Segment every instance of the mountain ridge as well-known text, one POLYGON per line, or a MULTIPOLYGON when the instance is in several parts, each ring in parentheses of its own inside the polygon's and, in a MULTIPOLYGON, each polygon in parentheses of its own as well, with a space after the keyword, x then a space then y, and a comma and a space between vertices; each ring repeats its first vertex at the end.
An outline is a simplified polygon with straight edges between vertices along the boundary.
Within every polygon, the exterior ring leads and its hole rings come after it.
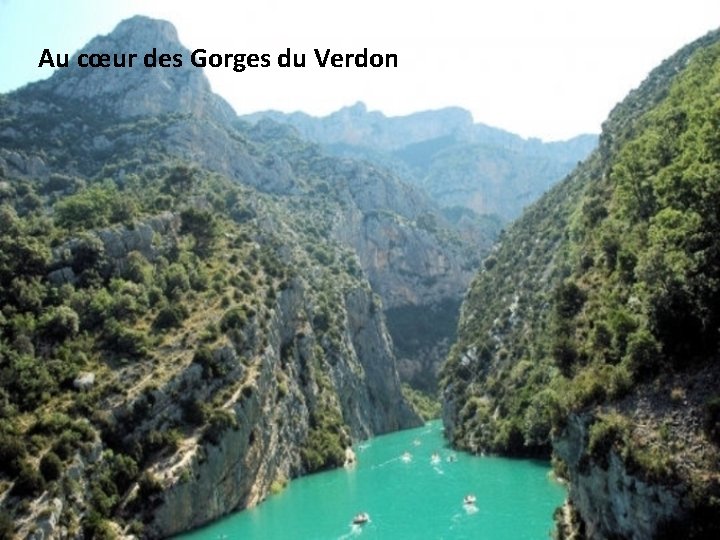
POLYGON ((361 101, 323 117, 315 117, 299 112, 286 114, 276 111, 266 111, 240 116, 253 124, 263 118, 293 126, 304 137, 320 144, 335 155, 358 158, 383 165, 427 192, 436 203, 444 208, 463 207, 482 215, 497 215, 506 222, 518 216, 524 206, 535 199, 548 187, 561 178, 589 153, 598 139, 593 135, 580 135, 566 141, 543 142, 534 138, 526 139, 501 129, 474 122, 471 112, 456 106, 398 116, 386 116, 378 111, 369 111, 361 101))

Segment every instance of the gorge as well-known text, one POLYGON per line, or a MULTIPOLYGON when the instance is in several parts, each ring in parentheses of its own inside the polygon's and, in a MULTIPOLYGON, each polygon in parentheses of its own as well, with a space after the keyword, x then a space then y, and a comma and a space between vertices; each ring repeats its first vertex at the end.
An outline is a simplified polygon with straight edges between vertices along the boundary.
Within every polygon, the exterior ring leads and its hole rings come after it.
MULTIPOLYGON (((453 446, 469 453, 548 459, 569 487, 567 505, 555 515, 562 538, 716 537, 717 520, 720 399, 717 395, 719 166, 718 35, 715 31, 677 52, 611 112, 599 139, 589 134, 553 144, 527 139, 475 122, 459 107, 390 118, 357 104, 322 118, 268 111, 239 117, 196 67, 92 69, 72 61, 49 78, 0 96, 0 536, 11 538, 161 538, 188 531, 239 509, 253 507, 297 477, 343 466, 349 447, 376 435, 422 426, 439 389, 445 435, 453 446)), ((110 55, 125 50, 177 51, 189 58, 171 23, 137 15, 80 49, 110 55)), ((532 480, 556 507, 560 498, 540 466, 532 480)), ((461 455, 464 466, 483 468, 484 459, 461 455)), ((517 472, 534 466, 517 461, 517 472)))

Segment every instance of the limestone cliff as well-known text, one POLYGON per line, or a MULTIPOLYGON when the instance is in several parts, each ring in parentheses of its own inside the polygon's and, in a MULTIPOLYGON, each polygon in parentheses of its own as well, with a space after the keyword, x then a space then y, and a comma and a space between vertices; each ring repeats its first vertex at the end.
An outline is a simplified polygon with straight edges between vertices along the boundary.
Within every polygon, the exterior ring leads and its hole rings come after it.
MULTIPOLYGON (((353 440, 414 425, 417 421, 400 396, 397 372, 393 369, 392 352, 380 317, 367 290, 357 289, 348 291, 344 299, 346 318, 341 342, 342 356, 319 337, 307 323, 309 300, 301 280, 297 280, 279 296, 277 313, 272 317, 268 343, 248 371, 238 373, 244 381, 238 400, 227 408, 235 422, 211 443, 190 442, 174 455, 157 464, 154 469, 164 488, 152 501, 154 507, 146 533, 150 536, 163 537, 200 525, 236 509, 255 505, 267 496, 273 483, 298 476, 306 471, 301 455, 320 401, 326 398, 316 382, 306 377, 308 366, 314 365, 326 373, 335 392, 333 407, 339 408, 353 440), (286 381, 283 389, 278 391, 277 380, 286 381)), ((202 398, 202 390, 193 384, 193 397, 202 398)), ((234 363, 238 363, 237 356, 229 351, 234 363)), ((164 407, 159 399, 153 407, 164 407)))

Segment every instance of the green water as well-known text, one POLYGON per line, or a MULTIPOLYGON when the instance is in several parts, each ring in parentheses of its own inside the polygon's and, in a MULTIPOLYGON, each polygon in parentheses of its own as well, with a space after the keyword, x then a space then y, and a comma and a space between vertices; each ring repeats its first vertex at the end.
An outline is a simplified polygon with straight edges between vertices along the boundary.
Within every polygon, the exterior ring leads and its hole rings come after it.
POLYGON ((552 513, 566 495, 563 487, 549 477, 549 465, 545 462, 474 456, 452 451, 444 445, 441 422, 431 422, 424 427, 374 438, 355 447, 359 463, 354 469, 343 469, 312 475, 292 481, 282 493, 270 497, 256 508, 242 511, 178 538, 185 540, 234 539, 282 540, 295 539, 479 539, 498 540, 547 539, 552 528, 552 513), (351 524, 352 517, 360 512, 368 512, 371 521, 361 526, 351 524), (469 493, 476 494, 476 507, 463 505, 463 497, 469 493), (412 460, 407 462, 400 459, 405 451, 412 453, 412 460), (438 452, 442 459, 436 463, 430 463, 433 452, 438 452), (457 461, 447 461, 450 455, 456 456, 457 461))

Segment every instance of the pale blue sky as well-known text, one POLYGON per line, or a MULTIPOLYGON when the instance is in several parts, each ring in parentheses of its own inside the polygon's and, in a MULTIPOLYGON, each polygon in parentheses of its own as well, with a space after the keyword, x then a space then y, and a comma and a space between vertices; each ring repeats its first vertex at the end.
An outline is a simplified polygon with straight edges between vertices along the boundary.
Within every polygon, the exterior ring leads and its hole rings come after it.
POLYGON ((140 13, 173 21, 184 44, 191 50, 201 47, 219 53, 268 52, 274 55, 288 47, 311 54, 314 47, 352 53, 367 46, 371 51, 398 53, 400 66, 394 70, 324 69, 313 67, 289 71, 277 67, 240 73, 220 68, 205 70, 213 87, 241 113, 271 108, 322 115, 359 100, 390 115, 457 104, 472 111, 476 120, 529 136, 551 139, 566 138, 581 132, 597 132, 610 109, 646 76, 649 70, 686 43, 720 25, 720 3, 716 0, 648 1, 632 0, 515 0, 472 2, 467 0, 417 1, 365 0, 361 2, 268 0, 251 2, 106 0, 0 0, 0 92, 6 92, 51 73, 36 67, 43 49, 73 54, 96 34, 108 33, 121 19, 140 13))

